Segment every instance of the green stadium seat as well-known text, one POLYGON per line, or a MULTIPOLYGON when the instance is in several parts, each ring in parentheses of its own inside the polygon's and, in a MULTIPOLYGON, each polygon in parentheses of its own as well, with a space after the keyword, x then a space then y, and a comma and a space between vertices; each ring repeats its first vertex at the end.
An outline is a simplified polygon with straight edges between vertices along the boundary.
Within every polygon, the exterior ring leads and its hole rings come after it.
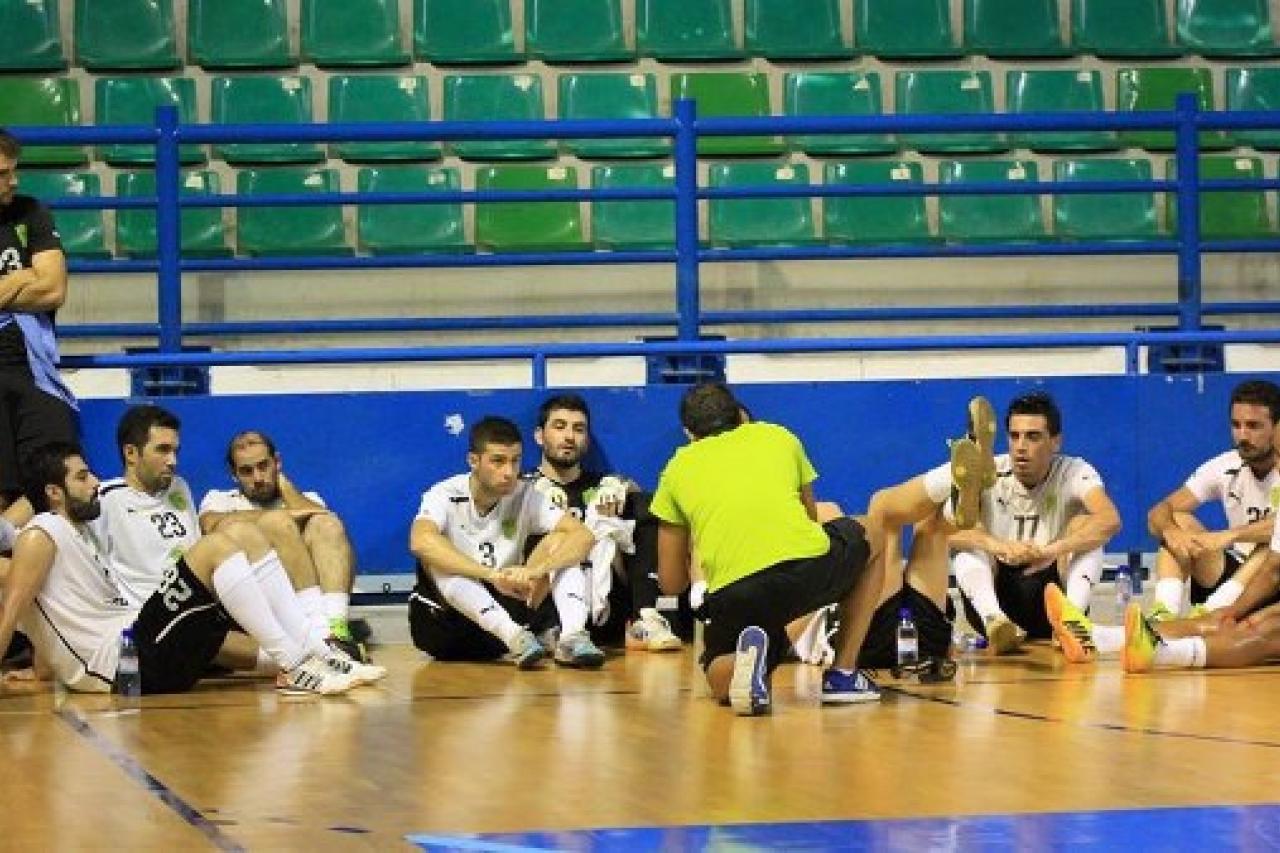
MULTIPOLYGON (((585 249, 579 201, 547 201, 543 202, 477 202, 475 209, 475 242, 477 247, 495 252, 578 250, 585 249)), ((501 165, 478 168, 475 176, 476 190, 542 191, 578 189, 576 168, 561 166, 501 165)))
POLYGON ((1269 0, 1177 0, 1177 33, 1179 42, 1196 54, 1211 57, 1251 57, 1274 56, 1280 53, 1272 34, 1269 0))
MULTIPOLYGON (((723 117, 759 117, 772 115, 769 97, 769 78, 765 73, 706 72, 673 74, 670 79, 670 98, 673 108, 678 99, 694 99, 697 103, 698 118, 723 117)), ((786 147, 777 137, 706 137, 698 140, 699 155, 724 156, 778 154, 786 147)))
POLYGON ((67 67, 61 41, 59 7, 58 0, 0 0, 0 20, 4 21, 4 26, 0 28, 0 71, 57 71, 67 67))
MULTIPOLYGON (((1239 111, 1280 111, 1280 67, 1255 67, 1251 68, 1229 68, 1226 72, 1226 109, 1239 111)), ((1280 149, 1280 127, 1270 129, 1236 130, 1231 133, 1239 143, 1266 150, 1280 149)))
MULTIPOLYGON (((1042 240, 1046 236, 1039 195, 944 195, 939 197, 939 220, 941 237, 948 242, 1020 242, 1042 240)), ((942 185, 960 184, 1036 182, 1039 178, 1036 162, 1028 160, 967 160, 963 161, 943 161, 939 166, 939 180, 942 185)))
MULTIPOLYGON (((312 122, 312 93, 310 77, 290 75, 280 76, 258 76, 214 77, 211 83, 211 106, 212 122, 220 124, 253 124, 257 123, 302 124, 312 122)), ((282 162, 316 162, 324 159, 324 152, 317 144, 306 142, 288 143, 226 143, 213 146, 215 155, 231 163, 282 162)))
MULTIPOLYGON (((389 254, 420 254, 467 251, 461 202, 436 204, 360 204, 357 215, 357 244, 361 251, 376 255, 389 254)), ((394 193, 420 193, 458 191, 461 186, 458 170, 451 168, 438 168, 415 164, 400 164, 361 168, 358 175, 359 192, 394 193)))
POLYGON ((189 60, 207 69, 248 68, 282 68, 295 66, 296 62, 290 47, 287 18, 287 0, 188 0, 187 34, 189 60))
MULTIPOLYGON (((925 195, 907 196, 868 196, 824 197, 823 202, 823 228, 826 241, 837 244, 913 244, 931 241, 925 195)), ((862 185, 923 184, 923 170, 920 162, 861 160, 857 161, 827 163, 824 170, 824 183, 828 185, 862 185)))
POLYGON ((172 69, 181 65, 177 51, 172 0, 75 0, 74 29, 76 62, 91 71, 154 69, 172 69))
MULTIPOLYGON (((350 255, 352 249, 346 244, 341 205, 312 205, 308 206, 244 207, 237 210, 237 239, 240 253, 255 256, 308 255, 350 255)), ((236 177, 237 195, 289 194, 294 195, 340 192, 339 174, 336 170, 309 166, 287 166, 244 169, 236 177)))
MULTIPOLYGON (((358 75, 335 75, 329 78, 329 121, 335 123, 392 122, 424 122, 430 120, 427 79, 420 75, 394 75, 362 74, 358 75)), ((402 141, 382 142, 344 142, 331 145, 331 155, 352 162, 383 160, 421 160, 438 159, 442 152, 437 142, 402 141)))
POLYGON ((402 46, 398 0, 302 0, 301 39, 303 56, 321 67, 404 65, 409 62, 409 54, 402 46))
MULTIPOLYGON (((204 257, 225 257, 231 254, 221 208, 201 208, 186 208, 180 215, 181 248, 184 255, 204 257)), ((157 250, 157 235, 156 214, 151 209, 119 209, 116 214, 116 248, 120 254, 131 257, 155 257, 157 250)), ((155 172, 147 171, 123 171, 116 174, 116 196, 123 197, 156 195, 155 172)), ((180 189, 181 195, 217 195, 222 191, 219 175, 211 170, 193 170, 182 173, 180 189)))
POLYGON ((510 0, 470 0, 461 3, 456 0, 414 0, 414 53, 418 58, 441 64, 474 64, 515 63, 523 59, 516 49, 510 4, 510 0))
MULTIPOLYGON (((1202 191, 1200 198, 1200 229, 1202 239, 1248 239, 1274 236, 1275 230, 1269 211, 1265 191, 1256 189, 1243 189, 1236 191, 1202 191)), ((1265 176, 1262 161, 1256 157, 1210 156, 1200 158, 1200 181, 1261 179, 1265 176)), ((1168 231, 1177 233, 1177 206, 1175 193, 1167 193, 1165 197, 1168 231)), ((1166 167, 1166 174, 1169 179, 1177 178, 1176 162, 1171 160, 1166 167)))
MULTIPOLYGON (((105 259, 111 256, 105 244, 104 216, 102 210, 54 210, 53 214, 64 252, 69 257, 88 259, 105 259)), ((102 195, 99 176, 89 172, 64 172, 33 169, 24 169, 21 174, 20 192, 37 198, 46 203, 65 197, 96 197, 102 195)))
MULTIPOLYGON (((1106 109, 1101 72, 1097 70, 1075 69, 1009 70, 1006 79, 1007 113, 1100 112, 1106 109)), ((1045 131, 1017 134, 1013 140, 1016 145, 1038 151, 1101 150, 1117 148, 1115 133, 1110 131, 1045 131)))
MULTIPOLYGON (((834 116, 868 116, 881 115, 883 110, 880 76, 878 72, 829 72, 806 71, 787 73, 784 78, 784 112, 786 116, 809 117, 834 116)), ((791 144, 812 156, 892 152, 897 150, 897 143, 890 134, 816 134, 791 137, 791 144)))
POLYGON ((1059 9, 1057 0, 964 0, 964 46, 969 51, 993 57, 1050 57, 1071 55, 1074 51, 1063 43, 1059 21, 1059 9))
POLYGON ((636 34, 638 52, 643 56, 651 56, 664 61, 708 60, 736 58, 743 55, 734 38, 730 0, 636 0, 636 34))
MULTIPOLYGON (((990 73, 986 71, 946 70, 914 70, 896 72, 896 110, 899 115, 938 115, 994 113, 994 95, 990 73)), ((979 133, 936 133, 904 135, 900 139, 905 147, 928 153, 988 153, 1006 150, 1008 146, 1002 133, 983 132, 979 133)))
POLYGON ((859 52, 872 54, 883 59, 922 59, 956 57, 963 53, 955 43, 948 0, 861 0, 854 4, 855 47, 859 52))
MULTIPOLYGON (((1154 193, 1102 193, 1056 194, 1052 198, 1055 234, 1059 239, 1078 240, 1130 240, 1151 239, 1159 237, 1154 193)), ((1153 175, 1151 164, 1147 159, 1117 159, 1091 158, 1061 160, 1054 162, 1054 180, 1061 182, 1150 181, 1153 175)))
MULTIPOLYGON (((444 78, 444 120, 449 121, 521 121, 544 120, 546 116, 541 77, 534 74, 521 73, 490 75, 451 75, 444 78)), ((556 156, 556 146, 548 140, 523 139, 485 141, 471 140, 454 142, 451 147, 457 156, 471 160, 545 159, 556 156)))
MULTIPOLYGON (((80 95, 78 81, 68 77, 38 78, 0 76, 0 127, 11 128, 26 126, 75 127, 81 124, 80 95)), ((85 148, 77 146, 39 146, 31 145, 24 148, 22 159, 23 165, 81 165, 87 161, 85 148)))
MULTIPOLYGON (((102 126, 119 125, 155 125, 155 110, 161 106, 177 106, 180 123, 191 124, 198 122, 195 80, 183 77, 160 77, 129 76, 125 77, 99 77, 95 82, 95 124, 102 126)), ((155 162, 155 149, 152 145, 116 144, 99 147, 97 156, 113 165, 149 164, 155 162)), ((202 146, 187 144, 179 148, 181 161, 188 164, 205 162, 202 146)))
POLYGON ((850 57, 852 53, 841 37, 840 3, 836 0, 747 0, 745 14, 745 39, 748 52, 776 60, 801 59, 833 59, 850 57))
MULTIPOLYGON (((711 199, 709 214, 709 241, 714 246, 784 245, 810 244, 816 241, 811 197, 779 198, 711 199)), ((778 165, 770 163, 740 162, 710 165, 709 186, 713 188, 792 186, 809 186, 809 173, 807 165, 778 165)))
MULTIPOLYGON (((649 200, 624 200, 620 201, 594 201, 591 209, 593 242, 597 247, 609 249, 671 249, 675 242, 675 201, 649 200)), ((674 184, 674 166, 667 164, 596 165, 592 171, 592 187, 598 189, 671 188, 674 184)))
POLYGON ((526 54, 551 63, 564 62, 619 61, 634 58, 634 53, 625 42, 621 0, 525 0, 526 54))
MULTIPOLYGON (((1174 67, 1121 69, 1117 71, 1117 111, 1173 110, 1177 93, 1195 93, 1201 110, 1214 110, 1212 72, 1208 68, 1174 67)), ((1127 145, 1153 150, 1169 150, 1175 148, 1175 137, 1172 131, 1126 131, 1121 133, 1121 138, 1127 145)), ((1223 131, 1207 131, 1200 134, 1200 147, 1205 148, 1229 148, 1232 143, 1223 131)))
MULTIPOLYGON (((558 98, 560 118, 589 120, 655 118, 658 112, 657 82, 652 74, 630 73, 594 73, 590 74, 561 74, 558 83, 558 98)), ((565 139, 566 149, 582 158, 649 157, 665 156, 670 150, 670 141, 663 137, 608 139, 565 139)))
POLYGON ((1185 51, 1171 42, 1166 13, 1165 0, 1072 0, 1072 42, 1077 50, 1109 58, 1145 58, 1156 59, 1180 56, 1185 51))

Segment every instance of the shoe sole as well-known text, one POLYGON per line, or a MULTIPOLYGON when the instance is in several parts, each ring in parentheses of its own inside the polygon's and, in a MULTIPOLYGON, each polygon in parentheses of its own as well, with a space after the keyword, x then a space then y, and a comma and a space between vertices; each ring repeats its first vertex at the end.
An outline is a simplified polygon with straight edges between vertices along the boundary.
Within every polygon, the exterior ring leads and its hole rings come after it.
POLYGON ((605 655, 602 653, 597 656, 593 655, 576 658, 562 658, 558 656, 554 659, 558 666, 579 669, 598 669, 605 663, 605 655))
POLYGON ((547 656, 547 652, 543 650, 538 651, 516 661, 516 667, 520 670, 528 670, 536 668, 547 656))
POLYGON ((1021 646, 1022 640, 1019 634, 1018 626, 1009 619, 996 624, 993 631, 992 626, 987 626, 987 635, 989 647, 993 655, 1002 655, 1015 651, 1021 646))
POLYGON ((756 716, 770 713, 771 703, 768 687, 765 682, 768 648, 768 637, 762 629, 751 625, 742 631, 739 636, 729 694, 730 705, 737 714, 743 716, 756 716))
POLYGON ((634 639, 628 636, 625 642, 625 648, 629 651, 644 651, 657 652, 676 651, 683 648, 683 642, 678 638, 662 641, 652 641, 641 639, 634 639))
POLYGON ((1053 583, 1045 587, 1044 600, 1047 615, 1060 649, 1067 660, 1072 663, 1091 663, 1096 657, 1096 649, 1087 646, 1067 626, 1063 618, 1063 605, 1066 600, 1060 589, 1053 583))
POLYGON ((821 702, 825 705, 839 705, 866 704, 880 701, 882 695, 878 692, 860 691, 855 693, 823 694, 821 702))
POLYGON ((970 529, 978 523, 984 468, 981 450, 971 439, 963 438, 951 443, 951 464, 953 493, 954 497, 953 518, 956 527, 960 529, 970 529))
POLYGON ((1146 631, 1140 604, 1136 602, 1131 602, 1126 609, 1124 625, 1125 629, 1125 642, 1122 653, 1122 667, 1126 673, 1138 674, 1150 672, 1153 667, 1153 655, 1133 648, 1136 637, 1140 637, 1146 631))
POLYGON ((982 479, 984 488, 990 488, 995 485, 994 449, 997 426, 995 411, 991 404, 985 397, 980 396, 972 399, 969 404, 969 435, 977 445, 985 464, 982 479))

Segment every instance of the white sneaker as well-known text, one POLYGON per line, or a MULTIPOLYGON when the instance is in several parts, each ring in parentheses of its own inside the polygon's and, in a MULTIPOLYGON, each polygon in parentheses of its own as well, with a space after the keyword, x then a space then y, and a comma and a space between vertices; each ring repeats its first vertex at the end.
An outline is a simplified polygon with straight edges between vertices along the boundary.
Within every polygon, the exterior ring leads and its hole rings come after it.
POLYGON ((276 685, 282 692, 300 694, 310 693, 329 695, 344 693, 354 687, 356 683, 351 676, 339 672, 330 666, 326 658, 313 655, 289 671, 282 671, 277 674, 276 685))
POLYGON ((344 653, 331 651, 324 659, 325 663, 334 671, 342 675, 348 676, 352 681, 352 686, 372 684, 386 677, 387 671, 385 667, 372 664, 367 664, 356 661, 344 653))
POLYGON ((793 643, 793 648, 800 661, 807 664, 829 668, 834 664, 835 652, 829 638, 831 633, 829 629, 831 608, 824 608, 816 613, 799 637, 793 643))
POLYGON ((654 608, 642 608, 638 618, 629 625, 626 634, 626 648, 630 650, 665 651, 674 651, 683 648, 682 640, 673 633, 667 620, 654 608))

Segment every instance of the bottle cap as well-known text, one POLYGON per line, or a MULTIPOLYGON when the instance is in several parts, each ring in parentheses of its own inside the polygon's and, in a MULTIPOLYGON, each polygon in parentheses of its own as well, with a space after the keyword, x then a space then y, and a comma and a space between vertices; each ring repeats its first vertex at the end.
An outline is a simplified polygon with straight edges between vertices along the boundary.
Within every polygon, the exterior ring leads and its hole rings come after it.
POLYGON ((912 614, 910 609, 906 607, 902 607, 899 611, 899 619, 910 619, 912 614))

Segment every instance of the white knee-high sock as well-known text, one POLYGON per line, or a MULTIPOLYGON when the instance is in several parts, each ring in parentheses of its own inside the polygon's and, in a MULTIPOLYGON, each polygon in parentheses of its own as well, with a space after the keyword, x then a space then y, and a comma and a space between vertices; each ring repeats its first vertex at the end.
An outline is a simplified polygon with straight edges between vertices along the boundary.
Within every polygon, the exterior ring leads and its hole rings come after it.
POLYGON ((252 565, 253 575, 276 618, 294 640, 305 647, 309 653, 323 656, 330 652, 323 639, 328 631, 317 633, 294 589, 277 553, 272 549, 252 565))
POLYGON ((1095 647, 1100 655, 1113 655, 1118 653, 1123 649, 1125 642, 1125 630, 1123 626, 1107 625, 1095 625, 1092 630, 1092 637, 1095 647))
POLYGON ((994 588, 994 579, 993 568, 990 558, 985 555, 967 551, 962 551, 955 554, 952 559, 952 566, 959 588, 973 605, 985 622, 996 616, 1003 616, 994 588))
POLYGON ((330 632, 328 620, 324 612, 323 594, 319 586, 312 586, 296 591, 296 596, 307 619, 309 630, 309 636, 316 636, 322 642, 329 636, 330 632))
POLYGON ((1212 593, 1205 602, 1206 609, 1213 611, 1227 607, 1235 603, 1244 591, 1243 585, 1233 578, 1227 580, 1212 593))
POLYGON ((1090 601, 1092 588, 1100 579, 1103 568, 1103 550, 1099 548, 1092 551, 1072 556, 1067 567, 1067 575, 1066 594, 1071 603, 1082 611, 1087 611, 1090 601))
POLYGON ((1155 654, 1155 666, 1169 668, 1204 668, 1207 664, 1207 647, 1203 637, 1188 637, 1168 640, 1156 647, 1155 654))
POLYGON ((260 646, 283 669, 288 670, 297 666, 308 657, 308 652, 300 642, 292 637, 276 617, 243 553, 238 551, 214 569, 212 576, 214 591, 229 614, 260 646))
POLYGON ((440 592, 449 605, 486 631, 502 640, 510 648, 518 634, 523 630, 497 601, 483 583, 475 579, 458 576, 437 577, 435 581, 440 592))
POLYGON ((561 636, 569 636, 585 630, 589 612, 586 596, 586 576, 581 566, 570 566, 557 571, 551 581, 551 592, 561 624, 561 636))
POLYGON ((322 592, 322 611, 327 620, 344 620, 348 618, 350 595, 346 592, 322 592))
POLYGON ((1177 614, 1181 613, 1185 586, 1185 582, 1177 578, 1162 578, 1157 581, 1155 595, 1156 603, 1162 605, 1172 613, 1177 614))

